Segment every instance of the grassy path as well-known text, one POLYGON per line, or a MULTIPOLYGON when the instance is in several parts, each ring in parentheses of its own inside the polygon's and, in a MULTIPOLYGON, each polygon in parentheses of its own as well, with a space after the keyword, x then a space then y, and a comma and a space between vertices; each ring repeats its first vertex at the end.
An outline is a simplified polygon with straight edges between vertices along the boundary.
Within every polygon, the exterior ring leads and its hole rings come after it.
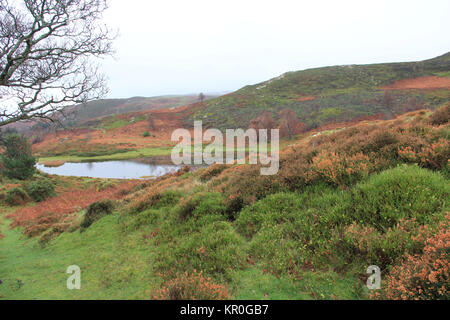
POLYGON ((18 228, 10 230, 8 226, 9 222, 2 217, 0 227, 1 232, 5 237, 0 240, 0 289, 0 299, 140 299, 148 297, 149 281, 152 277, 146 263, 151 255, 150 250, 143 245, 140 234, 130 235, 123 239, 117 224, 117 216, 111 216, 103 219, 81 235, 79 231, 62 235, 55 240, 47 247, 43 248, 38 244, 36 239, 25 239, 18 228), (70 275, 66 274, 67 267, 71 265, 78 265, 81 269, 81 290, 68 290, 66 286, 67 279, 70 275))

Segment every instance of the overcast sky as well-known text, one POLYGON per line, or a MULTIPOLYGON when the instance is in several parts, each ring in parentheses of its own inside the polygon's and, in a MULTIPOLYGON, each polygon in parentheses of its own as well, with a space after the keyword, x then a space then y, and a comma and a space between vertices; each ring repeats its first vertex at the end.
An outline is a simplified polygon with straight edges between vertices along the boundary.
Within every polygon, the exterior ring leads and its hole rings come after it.
POLYGON ((450 51, 450 0, 444 0, 379 0, 375 1, 317 0, 311 1, 289 0, 220 0, 110 0, 110 7, 103 18, 110 27, 119 29, 120 37, 115 41, 116 59, 103 62, 103 70, 109 78, 110 97, 115 98, 208 92, 219 92, 236 90, 246 85, 261 82, 277 76, 284 72, 331 65, 424 60, 450 51))

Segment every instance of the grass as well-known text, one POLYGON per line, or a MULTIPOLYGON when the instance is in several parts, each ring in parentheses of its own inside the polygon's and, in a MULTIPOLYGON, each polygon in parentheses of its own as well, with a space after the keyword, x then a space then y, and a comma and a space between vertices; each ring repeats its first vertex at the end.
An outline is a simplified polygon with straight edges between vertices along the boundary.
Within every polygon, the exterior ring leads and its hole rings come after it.
POLYGON ((43 164, 48 163, 65 161, 63 162, 86 162, 103 161, 126 160, 139 158, 170 155, 173 147, 161 147, 159 148, 144 148, 125 152, 108 155, 100 156, 89 157, 75 156, 65 156, 43 157, 39 158, 39 163, 43 164))
MULTIPOLYGON (((170 156, 174 147, 154 147, 152 148, 145 148, 123 152, 108 155, 96 156, 78 156, 64 155, 45 157, 39 157, 38 162, 45 165, 46 164, 59 166, 66 162, 72 162, 76 163, 83 162, 95 162, 108 161, 127 160, 150 157, 163 156, 170 156)), ((235 152, 242 151, 248 152, 257 150, 247 147, 245 148, 234 148, 235 152)), ((270 145, 269 143, 267 149, 260 149, 260 151, 270 151, 270 145)), ((223 149, 225 153, 228 149, 224 147, 223 149)), ((204 145, 203 148, 204 149, 207 145, 204 145)))
POLYGON ((235 298, 239 300, 286 300, 293 299, 300 300, 327 299, 329 300, 338 297, 341 299, 359 299, 367 297, 367 290, 363 289, 357 278, 348 277, 342 278, 338 275, 332 272, 327 272, 323 273, 319 272, 305 272, 300 279, 293 281, 289 278, 284 276, 279 277, 263 272, 257 268, 251 268, 246 270, 234 273, 236 290, 235 298))
POLYGON ((84 232, 64 233, 48 246, 44 248, 40 247, 35 239, 24 239, 19 229, 9 230, 6 220, 2 219, 1 231, 6 236, 2 240, 2 245, 0 251, 0 278, 3 282, 0 286, 0 298, 5 299, 143 299, 150 284, 149 280, 154 277, 149 272, 146 261, 150 258, 151 252, 142 240, 141 234, 132 234, 124 238, 120 233, 116 215, 103 218, 84 232), (78 265, 81 269, 81 290, 68 290, 66 286, 68 275, 66 271, 69 265, 78 265))
MULTIPOLYGON (((24 237, 20 227, 11 230, 5 216, 16 209, 2 205, 0 216, 0 281, 0 299, 148 299, 153 292, 182 273, 201 272, 216 284, 228 286, 231 298, 244 299, 367 299, 370 293, 365 288, 366 270, 369 265, 379 265, 384 276, 404 261, 405 254, 420 254, 429 235, 421 232, 433 232, 447 219, 449 190, 447 164, 448 145, 441 141, 440 146, 435 142, 449 131, 447 125, 432 126, 424 113, 418 113, 415 120, 408 122, 406 117, 393 123, 389 121, 377 128, 357 126, 303 141, 282 155, 279 175, 266 178, 259 175, 257 168, 249 165, 217 167, 213 170, 178 173, 130 186, 114 204, 114 211, 96 221, 82 232, 75 228, 85 213, 80 209, 70 212, 71 227, 47 243, 24 237), (71 291, 66 288, 66 268, 77 264, 82 270, 81 291, 71 291), (410 143, 421 156, 417 161, 409 153, 399 152, 404 143, 410 143), (360 157, 353 164, 352 155, 363 151, 369 155, 376 166, 360 157), (420 146, 431 146, 426 152, 420 146)), ((58 182, 56 191, 78 189, 100 183, 101 179, 63 178, 52 177, 58 182)), ((42 219, 34 227, 46 226, 45 218, 53 217, 44 206, 42 219)), ((15 181, 2 179, 1 192, 14 187, 15 181)), ((19 211, 13 218, 20 218, 23 226, 38 219, 26 220, 19 211)))

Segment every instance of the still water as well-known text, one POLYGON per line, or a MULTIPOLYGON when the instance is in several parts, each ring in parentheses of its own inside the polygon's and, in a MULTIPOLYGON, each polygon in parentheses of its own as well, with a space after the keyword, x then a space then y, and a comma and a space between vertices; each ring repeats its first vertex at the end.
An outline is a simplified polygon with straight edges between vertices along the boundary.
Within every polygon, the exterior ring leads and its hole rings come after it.
POLYGON ((45 173, 64 176, 73 176, 84 177, 101 178, 124 179, 134 179, 156 177, 172 172, 176 172, 181 167, 170 164, 148 164, 130 160, 126 161, 111 161, 99 162, 77 163, 70 163, 68 162, 58 167, 46 167, 38 163, 37 168, 45 173))

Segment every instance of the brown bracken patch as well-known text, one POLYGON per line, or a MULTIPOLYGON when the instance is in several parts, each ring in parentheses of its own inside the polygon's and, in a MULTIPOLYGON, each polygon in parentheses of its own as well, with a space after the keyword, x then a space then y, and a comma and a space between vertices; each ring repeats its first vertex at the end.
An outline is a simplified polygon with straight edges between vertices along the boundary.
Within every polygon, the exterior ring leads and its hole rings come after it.
POLYGON ((395 82, 388 86, 383 87, 380 89, 387 90, 397 90, 420 89, 441 89, 450 88, 450 78, 441 77, 437 76, 426 76, 428 77, 423 77, 411 79, 406 79, 395 82))

